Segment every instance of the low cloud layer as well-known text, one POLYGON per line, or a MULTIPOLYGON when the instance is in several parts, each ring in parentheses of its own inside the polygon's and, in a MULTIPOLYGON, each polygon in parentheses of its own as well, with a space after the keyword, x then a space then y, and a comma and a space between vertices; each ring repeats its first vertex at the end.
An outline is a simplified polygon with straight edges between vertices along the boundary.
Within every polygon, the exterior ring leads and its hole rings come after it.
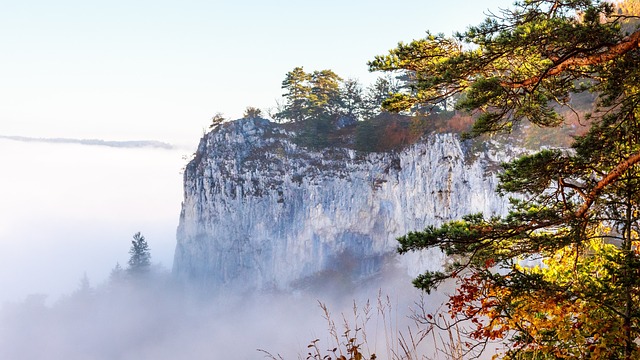
POLYGON ((120 141, 96 139, 82 139, 60 138, 39 138, 19 136, 12 136, 0 135, 0 139, 4 139, 9 140, 25 142, 34 142, 58 144, 75 144, 95 146, 103 146, 121 148, 142 148, 144 147, 166 149, 174 149, 174 146, 168 143, 154 140, 136 140, 120 141))
MULTIPOLYGON (((0 298, 0 359, 44 360, 235 359, 266 359, 262 349, 288 360, 306 357, 309 343, 317 338, 320 352, 339 347, 317 302, 324 302, 331 313, 339 343, 343 341, 345 319, 352 330, 364 320, 353 315, 354 300, 361 312, 368 300, 372 308, 366 327, 367 341, 359 334, 365 353, 376 353, 379 359, 391 359, 402 350, 397 341, 400 332, 420 331, 409 318, 413 304, 421 298, 419 292, 411 287, 409 277, 401 274, 373 279, 346 286, 342 281, 338 287, 329 277, 316 290, 283 292, 275 294, 243 294, 208 292, 205 296, 175 283, 170 272, 182 191, 180 169, 185 163, 179 151, 148 148, 117 148, 54 143, 28 142, 0 139, 0 153, 10 155, 0 158, 3 178, 0 188, 0 241, 0 281, 3 291, 0 298), (131 236, 141 230, 149 243, 155 270, 153 276, 143 280, 114 281, 109 275, 116 263, 126 266, 131 236), (80 282, 85 272, 91 284, 80 282), (384 313, 379 313, 379 299, 384 313)), ((417 351, 435 359, 432 335, 417 351)), ((427 307, 434 311, 442 300, 442 294, 427 299, 427 307)))
POLYGON ((125 266, 132 235, 140 230, 150 244, 153 264, 161 263, 167 268, 171 269, 182 193, 182 181, 181 168, 186 162, 181 151, 151 148, 119 148, 70 144, 13 141, 0 138, 0 166, 2 173, 0 184, 0 245, 0 283, 2 287, 0 302, 21 300, 30 294, 47 293, 47 302, 55 301, 59 295, 71 292, 85 272, 94 283, 103 282, 117 262, 125 266))
MULTIPOLYGON (((156 272, 152 277, 111 279, 96 287, 81 286, 71 294, 62 297, 52 305, 46 305, 43 296, 32 295, 21 303, 6 303, 0 312, 0 359, 86 360, 141 359, 167 360, 172 359, 265 359, 265 354, 260 349, 285 359, 306 358, 309 343, 317 339, 318 350, 325 354, 334 347, 344 352, 345 328, 350 329, 349 337, 356 336, 364 354, 376 353, 379 359, 393 359, 395 354, 403 351, 399 343, 399 333, 409 336, 409 330, 416 335, 425 328, 416 327, 410 318, 412 305, 419 300, 419 293, 409 285, 407 277, 383 283, 374 280, 363 286, 354 287, 350 293, 330 293, 331 283, 322 284, 322 292, 287 292, 275 294, 236 294, 221 296, 214 294, 203 297, 193 292, 185 292, 183 287, 175 283, 168 273, 156 272), (325 313, 318 305, 319 301, 325 303, 330 313, 330 320, 336 325, 333 336, 325 313)), ((428 338, 419 347, 418 351, 426 356, 434 351, 432 339, 428 338)), ((442 298, 438 296, 427 298, 426 306, 433 310, 442 298)))

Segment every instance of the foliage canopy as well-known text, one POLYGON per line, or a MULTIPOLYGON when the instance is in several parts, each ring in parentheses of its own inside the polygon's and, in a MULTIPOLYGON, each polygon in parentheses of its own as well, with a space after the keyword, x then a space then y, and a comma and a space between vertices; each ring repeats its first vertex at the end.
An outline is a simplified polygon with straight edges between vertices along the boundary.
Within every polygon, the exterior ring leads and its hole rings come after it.
POLYGON ((402 111, 421 106, 434 106, 453 96, 460 97, 456 107, 478 115, 469 136, 509 130, 524 120, 541 127, 559 127, 565 120, 559 110, 569 107, 572 96, 589 91, 597 96, 593 111, 586 119, 591 125, 587 133, 576 138, 571 149, 548 149, 505 163, 498 191, 519 196, 511 199, 511 211, 505 216, 472 214, 461 219, 399 237, 401 253, 428 248, 439 248, 453 259, 444 271, 424 273, 414 280, 415 285, 429 291, 446 279, 455 278, 460 282, 458 292, 450 297, 449 311, 456 320, 470 322, 468 350, 480 352, 490 340, 506 339, 511 347, 502 357, 512 359, 575 359, 582 358, 631 359, 640 357, 637 341, 640 337, 640 255, 638 234, 640 230, 640 85, 640 31, 637 26, 637 16, 625 12, 634 1, 626 1, 619 5, 595 0, 523 0, 452 37, 430 34, 424 39, 402 44, 369 63, 371 70, 400 71, 410 80, 409 87, 386 100, 383 105, 387 110, 402 111), (538 267, 522 266, 526 262, 544 258, 545 265, 538 267))
POLYGON ((282 83, 284 102, 273 116, 276 120, 294 122, 313 121, 319 119, 334 119, 340 117, 347 117, 353 120, 368 120, 380 114, 383 101, 400 88, 399 83, 389 76, 378 78, 374 84, 364 89, 357 79, 348 79, 344 80, 334 72, 328 69, 308 73, 301 67, 297 67, 287 73, 282 83))

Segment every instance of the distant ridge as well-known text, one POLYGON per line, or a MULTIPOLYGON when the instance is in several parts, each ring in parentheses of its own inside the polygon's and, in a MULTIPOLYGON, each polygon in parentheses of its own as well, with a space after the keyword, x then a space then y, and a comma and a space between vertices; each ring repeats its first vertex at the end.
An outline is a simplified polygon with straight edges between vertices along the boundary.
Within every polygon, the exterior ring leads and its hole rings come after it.
POLYGON ((82 139, 60 138, 39 138, 19 136, 12 136, 0 135, 0 139, 5 139, 26 142, 39 142, 65 144, 76 144, 98 146, 103 146, 119 148, 151 148, 174 149, 174 146, 168 143, 151 140, 140 140, 118 141, 95 139, 82 139))

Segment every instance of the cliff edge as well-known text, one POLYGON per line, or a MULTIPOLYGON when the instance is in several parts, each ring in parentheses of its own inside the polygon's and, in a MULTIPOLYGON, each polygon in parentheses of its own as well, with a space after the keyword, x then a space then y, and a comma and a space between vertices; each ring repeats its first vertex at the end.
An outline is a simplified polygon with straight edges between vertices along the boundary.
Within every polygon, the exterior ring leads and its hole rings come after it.
POLYGON ((488 214, 504 213, 508 201, 493 192, 498 180, 492 171, 498 162, 508 157, 496 146, 483 146, 479 152, 466 149, 455 134, 434 134, 420 142, 397 151, 378 153, 368 153, 342 148, 312 150, 298 146, 294 141, 295 134, 268 120, 255 118, 238 120, 220 125, 202 138, 194 158, 186 167, 184 174, 184 197, 178 230, 173 272, 181 279, 199 287, 245 291, 262 290, 288 290, 318 279, 335 278, 348 281, 362 281, 389 269, 400 269, 414 275, 423 270, 442 267, 442 254, 431 252, 399 257, 395 252, 397 236, 470 213, 481 212, 488 214))

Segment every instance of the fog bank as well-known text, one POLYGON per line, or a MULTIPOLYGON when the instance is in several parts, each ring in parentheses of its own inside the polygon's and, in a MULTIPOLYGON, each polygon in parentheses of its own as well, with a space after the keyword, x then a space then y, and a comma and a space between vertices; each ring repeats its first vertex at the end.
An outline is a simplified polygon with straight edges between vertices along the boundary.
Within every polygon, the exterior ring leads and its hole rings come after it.
POLYGON ((104 280, 116 263, 126 264, 131 237, 135 232, 142 231, 151 247, 152 261, 171 269, 182 190, 181 168, 185 162, 182 158, 184 150, 137 148, 133 149, 83 145, 24 142, 0 139, 0 167, 3 175, 0 179, 0 273, 0 302, 20 300, 30 294, 47 294, 51 302, 61 294, 72 292, 85 272, 92 282, 98 283, 104 280))
MULTIPOLYGON (((339 346, 331 335, 317 301, 327 304, 341 343, 345 321, 351 328, 362 327, 366 330, 367 341, 359 334, 364 353, 377 353, 379 359, 391 359, 401 351, 398 342, 399 332, 420 331, 409 318, 412 306, 421 297, 406 274, 390 274, 345 286, 344 279, 338 279, 339 287, 328 276, 323 283, 290 292, 263 294, 198 293, 189 291, 170 276, 182 190, 181 167, 185 164, 184 153, 176 150, 112 148, 71 144, 28 143, 0 139, 0 166, 4 172, 0 184, 0 276, 0 358, 33 360, 246 359, 266 359, 262 349, 285 359, 306 358, 309 344, 316 339, 322 353, 339 346), (126 267, 131 237, 137 231, 142 231, 150 246, 154 268, 152 276, 144 279, 114 279, 108 276, 117 262, 126 267), (372 308, 365 327, 362 323, 367 300, 372 308), (353 302, 358 306, 359 320, 353 313, 353 302), (79 281, 86 272, 90 284, 79 281)), ((416 350, 422 355, 438 359, 432 336, 416 350)), ((448 288, 426 299, 427 310, 432 311, 439 306, 448 288)))
MULTIPOLYGON (((187 359, 265 359, 265 354, 257 349, 262 349, 285 359, 307 358, 308 345, 318 338, 318 347, 323 354, 335 346, 344 350, 344 323, 351 331, 351 337, 359 327, 357 337, 364 354, 377 354, 379 359, 394 359, 393 353, 402 351, 398 343, 400 331, 406 336, 410 327, 415 335, 420 331, 409 318, 410 308, 419 298, 419 292, 411 287, 407 278, 377 279, 354 285, 352 291, 339 293, 331 290, 330 278, 318 291, 270 294, 240 294, 222 297, 212 296, 205 298, 187 292, 166 273, 156 271, 152 276, 137 278, 113 278, 96 287, 80 287, 47 306, 42 296, 33 295, 18 303, 6 303, 0 311, 0 359, 92 360, 187 359), (335 326, 340 345, 331 335, 325 314, 319 306, 318 301, 325 303, 335 326), (370 310, 366 310, 368 301, 370 310)), ((433 340, 430 336, 419 348, 420 353, 426 355, 434 354, 433 340)), ((442 299, 439 294, 426 299, 428 310, 434 310, 442 299)))

